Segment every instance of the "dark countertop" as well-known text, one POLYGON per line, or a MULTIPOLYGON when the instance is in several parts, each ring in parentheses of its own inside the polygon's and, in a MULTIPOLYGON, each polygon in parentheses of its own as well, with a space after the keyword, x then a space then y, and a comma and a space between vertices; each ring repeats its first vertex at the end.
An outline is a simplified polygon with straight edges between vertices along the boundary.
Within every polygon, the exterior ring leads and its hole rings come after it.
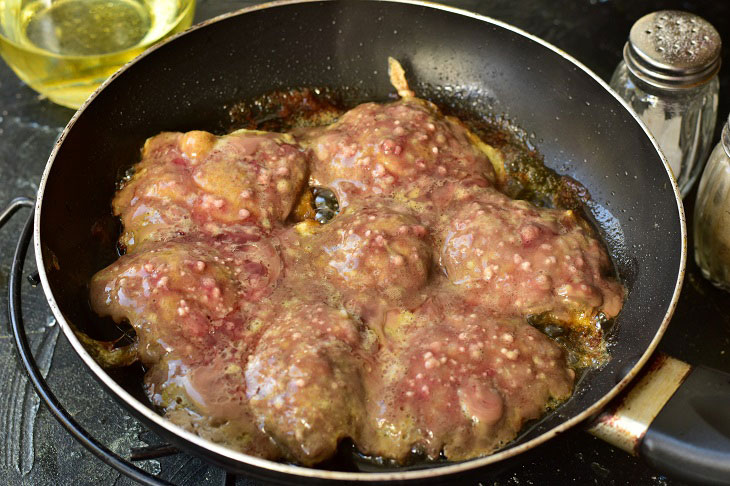
MULTIPOLYGON (((6 484, 52 485, 59 484, 132 484, 91 455, 60 426, 40 404, 18 363, 5 311, 0 323, 0 480, 6 484)), ((712 22, 726 41, 730 43, 730 4, 713 0, 689 1, 573 0, 567 2, 495 0, 489 1, 465 0, 443 2, 509 22, 553 43, 581 61, 607 80, 621 57, 621 50, 633 21, 653 10, 675 8, 695 12, 712 22)), ((32 347, 54 391, 73 416, 112 449, 125 456, 131 447, 161 442, 116 404, 89 375, 57 327, 40 289, 25 285, 23 306, 32 347)), ((566 484, 626 485, 631 484, 680 485, 678 481, 662 476, 641 462, 576 428, 523 455, 523 462, 499 473, 485 472, 482 483, 501 485, 566 484)), ((18 80, 6 65, 0 62, 0 207, 19 195, 33 197, 51 147, 73 112, 44 100, 18 80)), ((687 274, 677 310, 659 349, 693 364, 702 364, 730 371, 730 295, 714 288, 703 279, 692 259, 691 240, 687 274)), ((143 462, 142 467, 180 485, 223 484, 223 472, 195 458, 184 454, 143 462)), ((23 218, 18 216, 0 232, 0 307, 5 308, 10 259, 23 218)), ((258 2, 238 0, 198 0, 197 21, 258 2)), ((721 76, 721 102, 715 141, 730 110, 730 48, 726 48, 721 76)), ((694 192, 685 201, 691 229, 694 192)), ((26 274, 35 266, 31 255, 26 266, 26 274)), ((239 477, 236 484, 258 484, 239 477)))

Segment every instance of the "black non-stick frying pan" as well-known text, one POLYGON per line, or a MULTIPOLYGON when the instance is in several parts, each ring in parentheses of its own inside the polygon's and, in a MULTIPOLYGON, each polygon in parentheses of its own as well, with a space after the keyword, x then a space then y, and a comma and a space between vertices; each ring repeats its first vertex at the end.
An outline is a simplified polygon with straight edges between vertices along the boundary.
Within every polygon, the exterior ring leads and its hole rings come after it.
MULTIPOLYGON (((155 48, 116 74, 73 118, 59 140, 44 172, 35 209, 35 250, 46 297, 68 339, 91 371, 134 414, 167 440, 229 470, 279 482, 452 480, 456 475, 505 460, 597 415, 647 363, 670 318, 682 283, 686 255, 685 221, 678 191, 656 145, 637 118, 595 74, 552 46, 506 24, 458 10, 419 2, 332 1, 332 2, 277 2, 220 17, 155 48), (526 132, 535 132, 547 164, 583 183, 592 195, 586 209, 599 227, 629 294, 611 335, 611 361, 603 369, 588 373, 577 386, 576 394, 558 410, 528 430, 505 450, 489 457, 427 469, 370 472, 315 469, 271 462, 231 451, 184 431, 153 412, 133 381, 117 374, 113 378, 97 365, 79 342, 69 323, 82 330, 92 330, 101 322, 88 310, 87 283, 95 272, 116 259, 115 242, 119 231, 109 206, 118 179, 137 160, 144 139, 161 131, 202 129, 220 133, 229 123, 228 109, 233 104, 284 87, 324 86, 345 92, 354 100, 386 99, 393 92, 387 77, 386 60, 389 55, 402 61, 418 95, 419 86, 440 86, 442 93, 459 93, 460 103, 475 103, 495 114, 505 113, 526 132)), ((720 425, 690 441, 662 423, 677 424, 666 410, 675 409, 683 388, 691 396, 689 402, 705 390, 693 382, 718 378, 711 396, 730 404, 730 380, 663 359, 641 382, 652 395, 634 393, 596 420, 594 430, 605 436, 615 433, 635 450, 641 442, 630 442, 646 433, 640 447, 658 465, 670 466, 670 473, 679 471, 699 480, 730 481, 730 441, 720 425), (621 433, 621 412, 640 406, 649 423, 659 414, 647 434, 646 427, 621 433), (685 463, 672 471, 673 454, 684 456, 685 463), (669 384, 659 384, 656 376, 670 376, 669 384), (673 396, 664 412, 658 410, 673 396)), ((730 420, 726 415, 704 414, 706 422, 730 420)), ((684 418, 679 425, 699 430, 684 418)))

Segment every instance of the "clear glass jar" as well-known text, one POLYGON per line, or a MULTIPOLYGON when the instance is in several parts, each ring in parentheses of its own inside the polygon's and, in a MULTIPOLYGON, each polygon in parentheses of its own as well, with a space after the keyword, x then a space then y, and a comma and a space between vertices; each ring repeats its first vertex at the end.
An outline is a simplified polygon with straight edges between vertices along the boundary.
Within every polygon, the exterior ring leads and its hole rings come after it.
POLYGON ((695 259, 702 272, 704 277, 720 288, 730 291, 730 134, 729 121, 724 126, 721 140, 714 149, 708 161, 700 182, 694 213, 694 239, 695 259))
POLYGON ((610 82, 611 87, 629 103, 651 132, 668 161, 683 198, 688 193, 701 172, 709 151, 716 121, 719 92, 718 72, 720 67, 721 39, 716 29, 707 21, 692 13, 675 10, 663 10, 648 14, 635 21, 623 50, 623 60, 617 67, 610 82))
POLYGON ((719 83, 717 75, 704 84, 689 89, 673 90, 652 86, 633 75, 623 60, 613 74, 610 85, 620 96, 626 100, 647 126, 659 145, 670 165, 683 197, 689 192, 702 171, 703 164, 709 152, 717 116, 719 83))

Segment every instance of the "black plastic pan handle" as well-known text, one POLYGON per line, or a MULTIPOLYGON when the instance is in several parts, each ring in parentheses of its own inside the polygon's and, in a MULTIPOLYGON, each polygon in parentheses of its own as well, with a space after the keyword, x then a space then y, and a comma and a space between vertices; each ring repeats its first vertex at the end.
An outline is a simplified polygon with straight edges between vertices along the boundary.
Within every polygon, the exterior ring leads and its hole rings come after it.
POLYGON ((612 444, 644 459, 659 471, 671 477, 699 484, 730 485, 730 374, 705 367, 694 367, 664 355, 656 354, 628 390, 619 395, 590 425, 589 431, 612 444))
POLYGON ((651 465, 673 477, 710 484, 730 485, 730 374, 704 367, 697 367, 692 369, 686 378, 671 398, 661 410, 649 427, 641 443, 640 453, 651 465))

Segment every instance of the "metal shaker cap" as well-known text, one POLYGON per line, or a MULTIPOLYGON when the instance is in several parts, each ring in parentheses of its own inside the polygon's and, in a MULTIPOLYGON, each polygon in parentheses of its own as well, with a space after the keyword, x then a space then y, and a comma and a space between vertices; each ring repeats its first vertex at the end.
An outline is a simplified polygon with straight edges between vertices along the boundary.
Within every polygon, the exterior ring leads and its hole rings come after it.
POLYGON ((651 85, 663 88, 676 89, 690 88, 707 82, 718 72, 720 64, 721 38, 716 29, 707 21, 696 15, 682 11, 666 10, 648 14, 636 21, 632 28, 623 53, 628 69, 636 76, 651 85))

